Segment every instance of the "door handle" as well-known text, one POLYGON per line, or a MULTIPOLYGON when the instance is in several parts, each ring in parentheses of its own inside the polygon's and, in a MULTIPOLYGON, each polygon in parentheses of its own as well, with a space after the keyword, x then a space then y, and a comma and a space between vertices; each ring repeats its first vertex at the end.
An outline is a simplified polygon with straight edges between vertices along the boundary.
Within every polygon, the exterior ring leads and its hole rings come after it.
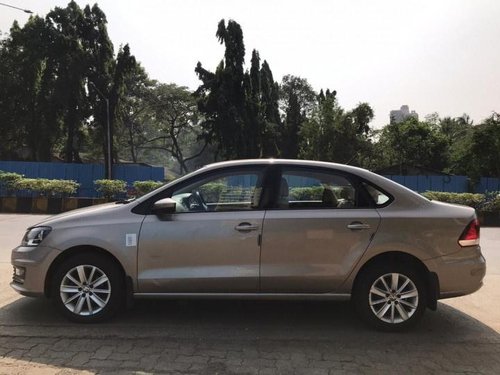
POLYGON ((243 222, 245 223, 241 223, 233 228, 236 230, 242 232, 246 232, 260 229, 258 225, 253 225, 247 222, 243 222))
POLYGON ((358 230, 369 229, 372 227, 368 224, 367 224, 359 222, 353 222, 348 225, 347 224, 347 228, 353 230, 358 230))

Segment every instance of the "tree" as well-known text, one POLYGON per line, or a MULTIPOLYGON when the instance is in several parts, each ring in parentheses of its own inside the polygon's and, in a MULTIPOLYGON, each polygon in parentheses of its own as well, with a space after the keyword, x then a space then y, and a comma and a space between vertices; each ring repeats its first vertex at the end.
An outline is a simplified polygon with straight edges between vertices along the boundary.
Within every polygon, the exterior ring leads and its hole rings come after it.
POLYGON ((336 97, 336 91, 326 90, 325 94, 322 89, 317 97, 317 103, 309 118, 304 124, 300 132, 300 157, 312 159, 338 162, 357 165, 361 165, 369 147, 368 134, 370 130, 369 123, 373 118, 373 111, 367 103, 361 103, 351 111, 347 112, 339 106, 336 97))
POLYGON ((80 155, 82 127, 88 115, 88 103, 86 99, 85 84, 85 79, 88 69, 87 64, 88 58, 81 42, 85 19, 83 10, 72 0, 65 9, 57 7, 49 13, 46 18, 48 27, 47 31, 50 35, 52 43, 48 55, 55 68, 56 86, 53 99, 60 103, 60 110, 66 137, 63 154, 65 162, 82 162, 80 155))
POLYGON ((206 148, 207 142, 197 143, 201 136, 202 129, 199 125, 199 116, 195 99, 190 91, 185 87, 180 87, 174 84, 161 84, 155 87, 150 105, 151 111, 157 123, 157 134, 153 135, 139 148, 160 149, 166 151, 175 158, 179 165, 179 173, 182 174, 189 172, 188 162, 200 156, 206 148))
POLYGON ((80 154, 86 146, 92 152, 95 143, 100 144, 106 160, 107 141, 105 137, 107 124, 106 107, 104 97, 109 100, 111 133, 115 128, 115 116, 126 89, 125 78, 134 69, 135 61, 127 45, 120 49, 115 59, 112 44, 107 34, 106 17, 98 6, 80 8, 73 0, 65 8, 56 7, 44 19, 37 16, 31 17, 24 27, 14 24, 8 37, 0 42, 0 75, 2 82, 0 104, 1 126, 15 147, 0 151, 0 155, 38 161, 49 161, 54 154, 60 153, 66 162, 82 162, 80 154), (99 95, 93 86, 87 87, 90 81, 103 94, 99 95), (17 151, 25 148, 29 151, 22 155, 17 151))
POLYGON ((467 151, 469 147, 473 130, 473 124, 468 115, 464 114, 462 117, 454 118, 446 117, 438 121, 438 131, 447 142, 446 149, 447 159, 449 162, 448 166, 444 169, 446 172, 458 174, 463 174, 467 175, 469 172, 466 167, 468 155, 467 151))
POLYGON ((217 147, 217 152, 224 158, 242 158, 268 156, 278 154, 276 130, 280 125, 277 101, 277 86, 273 80, 269 64, 265 61, 260 66, 260 56, 256 50, 252 51, 251 66, 250 71, 244 71, 244 63, 245 49, 243 41, 243 35, 240 25, 230 19, 226 27, 225 21, 221 20, 216 34, 221 44, 225 44, 225 52, 224 57, 214 73, 204 69, 199 62, 195 70, 202 83, 196 91, 198 107, 204 118, 202 124, 207 141, 217 147))
POLYGON ((400 169, 400 173, 404 175, 404 167, 408 165, 413 166, 417 166, 430 168, 441 171, 447 166, 446 139, 439 133, 437 129, 427 122, 420 122, 414 118, 408 118, 403 123, 393 124, 384 127, 379 136, 379 140, 375 146, 375 155, 377 155, 377 168, 398 165, 400 169))
POLYGON ((467 138, 468 141, 464 148, 461 160, 461 164, 467 171, 468 176, 476 180, 482 177, 495 177, 500 178, 500 163, 497 161, 500 160, 500 114, 494 113, 480 124, 473 127, 470 137, 467 138))
POLYGON ((150 101, 154 94, 153 91, 156 82, 149 79, 145 70, 138 63, 132 73, 125 77, 127 90, 122 99, 122 104, 119 109, 117 116, 118 123, 121 123, 122 129, 118 137, 118 153, 120 158, 128 159, 136 163, 141 159, 140 152, 140 147, 144 145, 148 139, 148 134, 152 133, 152 118, 150 101))
POLYGON ((2 85, 1 91, 0 108, 2 133, 13 147, 9 150, 5 149, 2 153, 14 158, 28 158, 32 160, 45 161, 50 160, 54 144, 59 133, 57 117, 59 113, 57 102, 50 96, 54 91, 55 79, 54 64, 48 53, 51 43, 50 35, 47 31, 46 22, 41 18, 37 16, 31 17, 22 29, 15 21, 10 31, 10 36, 2 41, 0 55, 0 73, 2 85), (27 153, 23 155, 18 152, 27 147, 27 153))
POLYGON ((314 107, 316 95, 312 87, 306 79, 290 75, 285 75, 280 86, 280 105, 284 118, 283 124, 281 130, 281 155, 286 158, 297 158, 299 154, 299 134, 304 123, 314 107))

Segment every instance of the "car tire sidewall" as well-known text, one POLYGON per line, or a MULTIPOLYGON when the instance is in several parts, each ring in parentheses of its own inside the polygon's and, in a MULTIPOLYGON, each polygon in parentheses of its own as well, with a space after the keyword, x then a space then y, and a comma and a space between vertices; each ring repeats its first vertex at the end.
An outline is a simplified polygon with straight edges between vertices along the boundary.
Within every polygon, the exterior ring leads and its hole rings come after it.
POLYGON ((51 298, 57 310, 67 318, 72 321, 80 323, 97 323, 108 319, 114 316, 119 310, 123 304, 124 298, 124 284, 122 275, 115 261, 106 256, 98 254, 79 254, 70 257, 61 263, 56 269, 51 287, 51 298), (67 308, 62 301, 60 293, 60 286, 63 279, 67 272, 80 265, 89 265, 97 267, 108 277, 111 287, 111 295, 105 307, 100 311, 93 315, 87 316, 79 315, 72 312, 67 308))
POLYGON ((353 302, 358 313, 363 320, 371 326, 379 330, 395 332, 408 329, 418 323, 425 311, 427 303, 427 296, 425 284, 423 276, 415 268, 407 265, 376 264, 363 271, 356 284, 353 293, 353 302), (382 276, 389 273, 398 273, 407 277, 415 284, 419 295, 417 308, 413 315, 405 321, 400 323, 388 323, 383 321, 376 316, 372 310, 369 303, 369 296, 370 290, 374 282, 382 276))

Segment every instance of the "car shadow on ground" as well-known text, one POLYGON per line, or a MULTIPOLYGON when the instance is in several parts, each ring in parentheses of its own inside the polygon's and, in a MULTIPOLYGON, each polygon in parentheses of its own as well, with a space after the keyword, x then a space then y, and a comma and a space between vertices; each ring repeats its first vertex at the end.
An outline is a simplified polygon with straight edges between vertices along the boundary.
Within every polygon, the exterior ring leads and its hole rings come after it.
MULTIPOLYGON (((58 315, 46 299, 21 298, 0 309, 0 342, 4 358, 27 360, 38 363, 81 370, 101 371, 104 364, 94 360, 91 353, 85 363, 76 361, 78 349, 89 353, 89 348, 108 347, 107 361, 124 361, 122 348, 126 345, 128 357, 133 358, 134 351, 139 351, 143 357, 155 358, 170 354, 189 353, 194 356, 208 352, 226 353, 217 357, 221 366, 231 362, 227 353, 250 353, 257 361, 267 358, 265 353, 274 352, 282 353, 284 358, 290 358, 289 353, 306 353, 304 358, 309 366, 330 361, 334 365, 347 359, 352 371, 365 371, 371 367, 384 371, 387 363, 405 367, 406 372, 439 372, 443 371, 496 373, 500 372, 500 335, 485 324, 450 306, 439 302, 438 312, 427 311, 422 321, 412 330, 402 333, 385 333, 372 330, 359 321, 348 302, 299 301, 179 300, 137 300, 134 307, 109 322, 92 325, 72 324, 58 315), (30 354, 41 343, 45 346, 45 350, 30 354), (68 350, 72 355, 57 355, 68 350)), ((133 359, 128 361, 128 371, 147 370, 147 365, 137 358, 135 366, 133 359)), ((204 371, 210 373, 232 373, 225 367, 214 372, 205 366, 204 371)), ((101 358, 98 349, 94 358, 101 358)), ((404 367, 393 367, 403 371, 404 367)))

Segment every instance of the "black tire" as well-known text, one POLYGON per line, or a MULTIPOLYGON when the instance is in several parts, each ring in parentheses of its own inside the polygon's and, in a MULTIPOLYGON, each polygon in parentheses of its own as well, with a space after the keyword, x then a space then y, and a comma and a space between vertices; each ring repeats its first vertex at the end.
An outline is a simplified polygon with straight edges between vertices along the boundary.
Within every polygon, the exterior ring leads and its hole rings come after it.
POLYGON ((427 305, 427 291, 425 286, 424 277, 420 274, 418 269, 410 264, 391 264, 377 263, 364 270, 359 276, 353 291, 353 301, 356 309, 361 318, 371 326, 379 330, 395 332, 405 330, 413 326, 420 320, 424 313, 427 305), (399 275, 394 277, 397 287, 393 288, 393 275, 399 275), (387 291, 383 296, 378 294, 387 291))
POLYGON ((123 306, 125 292, 123 276, 118 266, 114 260, 106 256, 93 253, 81 253, 70 257, 64 261, 58 266, 52 279, 51 292, 51 298, 58 311, 71 321, 82 323, 96 323, 112 318, 123 306))

